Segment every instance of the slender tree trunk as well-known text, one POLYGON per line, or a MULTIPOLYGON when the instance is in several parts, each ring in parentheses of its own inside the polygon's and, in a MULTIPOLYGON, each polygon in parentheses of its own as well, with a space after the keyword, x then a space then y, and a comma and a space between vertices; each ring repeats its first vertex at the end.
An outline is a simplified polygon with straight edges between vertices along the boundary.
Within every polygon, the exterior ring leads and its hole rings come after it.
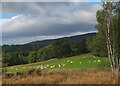
POLYGON ((114 58, 112 47, 110 39, 110 22, 108 25, 108 45, 110 49, 110 55, 112 58, 113 64, 115 68, 116 63, 115 65, 115 56, 114 58))
POLYGON ((106 35, 107 33, 107 42, 108 54, 109 62, 112 70, 113 72, 113 66, 111 58, 110 49, 109 42, 108 38, 109 40, 108 35, 108 29, 106 35))
POLYGON ((108 13, 109 13, 108 22, 107 26, 107 30, 108 32, 107 33, 108 43, 110 56, 112 59, 112 61, 115 68, 116 63, 115 65, 115 59, 113 53, 113 51, 110 38, 110 26, 111 22, 112 12, 111 3, 109 3, 109 5, 110 9, 108 13))

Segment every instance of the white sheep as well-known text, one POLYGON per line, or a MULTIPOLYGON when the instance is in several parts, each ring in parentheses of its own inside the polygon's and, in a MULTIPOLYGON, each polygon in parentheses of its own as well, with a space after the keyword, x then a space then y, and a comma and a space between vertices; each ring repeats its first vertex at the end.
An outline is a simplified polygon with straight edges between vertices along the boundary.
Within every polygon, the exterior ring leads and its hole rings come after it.
POLYGON ((69 60, 66 61, 69 62, 69 60))
POLYGON ((44 69, 43 65, 42 67, 41 65, 41 69, 44 69))
POLYGON ((53 66, 50 67, 53 68, 53 66))
POLYGON ((79 63, 82 64, 82 62, 79 63))
POLYGON ((23 68, 25 68, 24 66, 23 68))
POLYGON ((93 61, 96 62, 96 61, 97 60, 93 61))
POLYGON ((65 64, 62 65, 65 66, 65 64))
POLYGON ((13 69, 13 67, 10 68, 13 69))
POLYGON ((49 67, 49 65, 46 66, 49 67))
POLYGON ((101 62, 99 59, 98 62, 101 62))
POLYGON ((38 65, 37 69, 41 68, 39 67, 38 65))
POLYGON ((73 61, 70 62, 73 63, 73 61))
POLYGON ((60 67, 61 67, 60 63, 59 66, 60 67))
POLYGON ((55 68, 57 66, 54 65, 51 67, 55 68))
POLYGON ((91 61, 88 62, 91 63, 91 61))

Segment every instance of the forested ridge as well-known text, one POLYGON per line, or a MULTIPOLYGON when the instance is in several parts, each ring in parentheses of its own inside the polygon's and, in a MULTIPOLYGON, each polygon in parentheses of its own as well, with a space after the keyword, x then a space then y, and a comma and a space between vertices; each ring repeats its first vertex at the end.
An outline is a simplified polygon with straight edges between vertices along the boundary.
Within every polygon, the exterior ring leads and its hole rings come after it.
POLYGON ((87 34, 84 34, 84 35, 68 37, 64 38, 56 39, 52 40, 52 43, 51 40, 47 40, 43 41, 43 42, 42 44, 40 40, 39 44, 38 41, 22 45, 4 45, 3 48, 2 56, 3 66, 10 66, 14 65, 25 64, 37 62, 48 60, 54 58, 64 58, 77 55, 81 55, 80 54, 89 52, 87 48, 86 40, 88 37, 90 37, 88 38, 92 40, 92 38, 97 34, 95 33, 91 33, 87 34), (47 42, 46 43, 48 42, 48 44, 43 44, 43 43, 47 42))

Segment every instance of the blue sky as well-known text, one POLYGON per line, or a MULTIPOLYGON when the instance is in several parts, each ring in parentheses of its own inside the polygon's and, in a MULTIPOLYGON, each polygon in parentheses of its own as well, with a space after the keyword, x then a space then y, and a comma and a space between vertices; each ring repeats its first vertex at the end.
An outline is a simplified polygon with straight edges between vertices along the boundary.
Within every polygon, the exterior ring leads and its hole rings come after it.
POLYGON ((19 15, 17 14, 0 14, 0 19, 9 19, 13 17, 19 15))

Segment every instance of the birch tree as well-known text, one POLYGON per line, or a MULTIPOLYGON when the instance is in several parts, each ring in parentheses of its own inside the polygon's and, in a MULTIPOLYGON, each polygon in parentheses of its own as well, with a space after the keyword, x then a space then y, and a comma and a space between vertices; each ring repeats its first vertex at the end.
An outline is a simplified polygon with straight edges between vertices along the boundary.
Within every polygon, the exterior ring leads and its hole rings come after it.
POLYGON ((119 40, 120 25, 119 26, 120 22, 119 23, 120 19, 119 18, 120 14, 119 16, 120 11, 119 7, 119 3, 113 2, 103 2, 102 6, 101 4, 102 8, 102 9, 97 11, 97 14, 96 14, 98 25, 96 25, 96 27, 98 30, 98 32, 100 32, 104 35, 106 39, 106 43, 108 54, 109 61, 112 71, 117 70, 115 69, 119 69, 119 47, 120 49, 119 44, 120 41, 119 40))

